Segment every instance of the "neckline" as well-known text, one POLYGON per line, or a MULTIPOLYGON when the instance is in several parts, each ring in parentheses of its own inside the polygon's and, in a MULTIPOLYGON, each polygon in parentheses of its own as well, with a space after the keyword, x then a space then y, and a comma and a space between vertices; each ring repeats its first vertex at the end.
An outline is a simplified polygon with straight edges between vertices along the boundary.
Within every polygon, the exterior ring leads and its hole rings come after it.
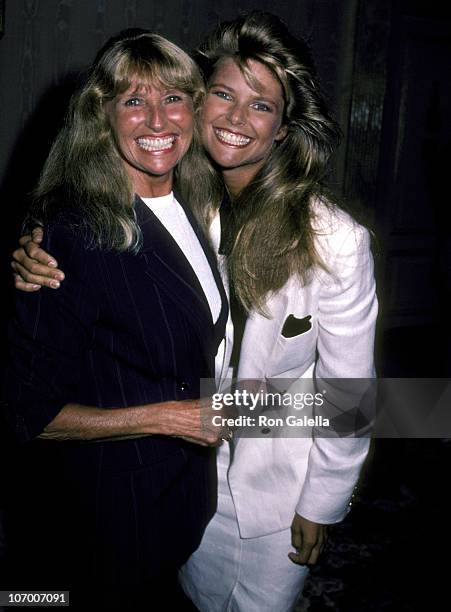
POLYGON ((174 195, 172 190, 170 193, 162 196, 156 197, 144 197, 140 196, 141 200, 149 207, 153 209, 155 208, 166 207, 171 204, 174 200, 174 195))

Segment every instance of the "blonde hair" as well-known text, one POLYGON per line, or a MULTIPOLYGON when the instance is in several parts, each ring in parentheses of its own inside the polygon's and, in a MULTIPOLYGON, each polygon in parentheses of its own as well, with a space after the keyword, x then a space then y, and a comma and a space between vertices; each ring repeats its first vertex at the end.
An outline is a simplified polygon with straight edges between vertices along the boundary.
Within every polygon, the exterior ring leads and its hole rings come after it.
MULTIPOLYGON (((199 109, 204 97, 203 80, 196 64, 184 51, 163 37, 144 30, 124 30, 109 40, 99 52, 84 86, 73 96, 64 127, 55 140, 41 175, 26 222, 27 226, 44 222, 59 212, 63 212, 68 219, 70 209, 77 224, 83 226, 92 246, 120 250, 135 250, 139 247, 141 236, 134 213, 134 192, 117 148, 105 107, 106 103, 125 91, 133 84, 158 84, 185 92, 192 98, 195 115, 199 109)), ((189 149, 176 170, 175 176, 192 177, 191 167, 205 165, 203 151, 195 121, 195 134, 189 149)))
MULTIPOLYGON (((252 180, 232 202, 229 264, 231 278, 238 298, 247 310, 254 308, 265 314, 265 297, 281 288, 292 274, 296 274, 305 283, 313 266, 325 266, 315 249, 311 203, 317 197, 328 203, 322 183, 329 158, 339 141, 339 128, 329 113, 318 83, 312 58, 306 43, 292 35, 278 17, 270 14, 254 11, 244 17, 219 25, 200 47, 196 58, 207 80, 211 77, 218 63, 225 58, 232 58, 236 63, 251 86, 258 86, 249 66, 249 60, 258 61, 268 68, 281 84, 284 97, 284 110, 283 123, 287 128, 287 135, 282 141, 275 143, 263 166, 252 180)), ((212 204, 216 208, 220 203, 218 197, 212 204)))

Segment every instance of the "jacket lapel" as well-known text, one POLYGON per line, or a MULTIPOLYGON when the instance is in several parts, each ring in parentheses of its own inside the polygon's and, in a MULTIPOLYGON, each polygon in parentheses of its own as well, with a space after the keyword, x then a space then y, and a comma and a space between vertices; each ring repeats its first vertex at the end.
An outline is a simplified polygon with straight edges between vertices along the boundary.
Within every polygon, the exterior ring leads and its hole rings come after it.
POLYGON ((138 223, 141 229, 143 242, 139 255, 146 261, 146 272, 155 282, 164 287, 165 291, 190 318, 194 318, 204 331, 206 324, 214 327, 214 346, 216 351, 225 332, 225 325, 228 313, 228 307, 226 295, 217 269, 216 262, 207 242, 188 207, 184 205, 177 194, 176 199, 183 207, 210 264, 222 301, 222 306, 219 318, 214 326, 208 301, 200 283, 192 267, 177 243, 155 215, 137 195, 135 202, 135 211, 138 223))
POLYGON ((229 305, 228 300, 221 276, 218 269, 218 263, 216 255, 212 249, 212 247, 199 225, 190 207, 188 207, 177 191, 173 191, 177 200, 183 208, 186 215, 203 249, 210 266, 216 284, 221 298, 221 310, 218 318, 215 324, 215 342, 216 350, 224 336, 229 310, 229 305))

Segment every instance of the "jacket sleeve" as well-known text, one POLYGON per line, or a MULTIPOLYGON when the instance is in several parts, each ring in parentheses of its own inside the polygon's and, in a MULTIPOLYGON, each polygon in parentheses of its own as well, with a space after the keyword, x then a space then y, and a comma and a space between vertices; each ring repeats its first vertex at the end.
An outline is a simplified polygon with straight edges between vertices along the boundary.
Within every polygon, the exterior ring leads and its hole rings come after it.
POLYGON ((95 253, 84 248, 82 238, 59 223, 44 229, 43 248, 57 258, 65 272, 65 279, 58 290, 43 288, 37 293, 16 292, 14 317, 9 326, 9 353, 3 386, 5 418, 20 440, 27 441, 39 435, 65 405, 75 400, 82 369, 83 360, 87 358, 92 328, 98 314, 97 302, 92 298, 91 279, 95 253))
MULTIPOLYGON (((368 231, 356 224, 347 234, 336 252, 336 256, 325 260, 329 270, 329 282, 325 284, 320 298, 318 320, 319 327, 317 348, 318 352, 315 374, 317 382, 321 379, 367 379, 361 381, 361 388, 367 388, 374 375, 374 337, 377 312, 377 303, 373 265, 368 231)), ((349 510, 351 497, 369 448, 370 437, 352 437, 346 436, 322 437, 316 434, 310 453, 306 478, 296 508, 298 514, 312 521, 325 524, 340 522, 349 510)))

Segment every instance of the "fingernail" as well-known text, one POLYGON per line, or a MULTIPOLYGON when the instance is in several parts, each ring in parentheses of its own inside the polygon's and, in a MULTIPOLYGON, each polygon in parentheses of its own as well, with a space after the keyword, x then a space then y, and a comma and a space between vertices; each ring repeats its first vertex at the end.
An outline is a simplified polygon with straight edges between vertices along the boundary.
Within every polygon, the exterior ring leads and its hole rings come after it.
POLYGON ((56 289, 60 287, 60 283, 58 281, 54 280, 50 281, 50 287, 56 289))
POLYGON ((56 280, 60 281, 64 280, 64 274, 60 272, 57 273, 56 272, 53 278, 57 279, 56 280))
POLYGON ((47 265, 51 267, 56 267, 56 261, 52 260, 49 260, 47 265))
POLYGON ((32 284, 32 288, 33 290, 37 290, 40 289, 40 285, 34 284, 32 284))

